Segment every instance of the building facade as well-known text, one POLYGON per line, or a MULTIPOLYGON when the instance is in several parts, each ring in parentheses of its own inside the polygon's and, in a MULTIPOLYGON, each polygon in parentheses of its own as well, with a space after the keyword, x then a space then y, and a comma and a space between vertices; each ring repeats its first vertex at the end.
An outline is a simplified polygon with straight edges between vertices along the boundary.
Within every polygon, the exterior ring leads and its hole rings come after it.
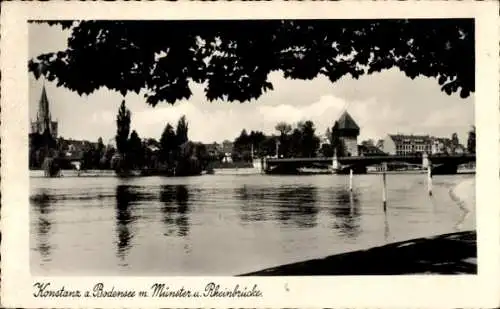
POLYGON ((31 129, 30 133, 34 133, 43 134, 47 130, 55 140, 58 135, 58 121, 52 121, 51 115, 49 107, 49 103, 46 92, 45 86, 43 86, 41 96, 39 101, 37 115, 35 120, 31 122, 31 129))
POLYGON ((383 151, 391 155, 411 155, 427 153, 431 153, 432 149, 433 139, 428 135, 419 135, 389 134, 383 143, 383 151))
POLYGON ((427 153, 428 154, 459 154, 464 153, 464 148, 461 144, 454 145, 450 138, 435 137, 427 135, 419 135, 389 134, 383 141, 381 149, 385 152, 392 155, 415 155, 427 153))
POLYGON ((465 148, 463 145, 459 144, 454 144, 451 138, 435 138, 433 139, 432 148, 432 154, 461 154, 465 153, 465 148))
POLYGON ((332 130, 338 136, 339 140, 343 143, 345 151, 345 156, 359 156, 358 148, 358 144, 357 139, 360 133, 360 128, 346 110, 336 122, 332 130))
POLYGON ((386 153, 379 148, 373 145, 362 144, 358 146, 358 152, 359 156, 383 156, 388 154, 386 153))
POLYGON ((234 147, 234 143, 228 140, 226 140, 222 142, 222 151, 224 154, 223 162, 231 163, 233 161, 232 158, 232 154, 234 147))

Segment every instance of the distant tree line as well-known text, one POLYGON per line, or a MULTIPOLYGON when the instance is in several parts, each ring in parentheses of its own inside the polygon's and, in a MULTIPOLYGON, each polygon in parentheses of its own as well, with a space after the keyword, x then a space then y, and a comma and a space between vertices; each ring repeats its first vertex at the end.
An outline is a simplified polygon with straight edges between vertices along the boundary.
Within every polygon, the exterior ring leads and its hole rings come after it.
POLYGON ((175 130, 171 124, 167 123, 159 141, 151 138, 141 141, 138 133, 134 130, 130 133, 131 114, 125 105, 125 101, 122 101, 117 116, 117 132, 115 137, 117 148, 116 154, 112 157, 111 167, 120 174, 125 174, 132 170, 140 170, 146 173, 158 173, 162 174, 183 176, 201 174, 202 170, 206 168, 208 159, 206 148, 203 144, 190 141, 188 137, 188 123, 184 115, 179 119, 175 130))
POLYGON ((252 157, 252 148, 254 152, 253 156, 260 157, 273 156, 286 157, 303 157, 332 156, 334 147, 341 149, 343 146, 340 140, 335 139, 332 132, 336 132, 334 128, 327 130, 326 135, 329 143, 321 143, 321 139, 316 133, 316 129, 313 121, 308 120, 299 122, 294 126, 286 122, 280 122, 274 127, 278 134, 266 135, 260 131, 252 131, 248 134, 247 130, 243 129, 238 137, 233 141, 233 151, 231 155, 233 161, 249 161, 252 157), (338 144, 331 143, 336 141, 338 144))

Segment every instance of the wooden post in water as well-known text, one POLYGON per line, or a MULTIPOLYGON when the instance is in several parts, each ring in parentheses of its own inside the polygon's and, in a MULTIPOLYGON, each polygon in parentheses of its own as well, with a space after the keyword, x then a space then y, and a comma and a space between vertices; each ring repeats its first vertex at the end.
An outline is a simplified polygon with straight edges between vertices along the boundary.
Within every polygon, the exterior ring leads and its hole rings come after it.
POLYGON ((423 156, 422 165, 424 169, 427 169, 427 185, 428 193, 431 197, 432 195, 432 163, 427 153, 424 153, 423 156))
POLYGON ((349 189, 352 193, 353 189, 353 171, 351 167, 350 171, 349 180, 349 189))
POLYGON ((427 187, 429 196, 432 196, 432 164, 429 163, 427 169, 427 187))
POLYGON ((387 209, 387 184, 386 179, 387 163, 384 162, 382 166, 382 180, 383 184, 382 189, 382 195, 383 207, 385 213, 387 209))

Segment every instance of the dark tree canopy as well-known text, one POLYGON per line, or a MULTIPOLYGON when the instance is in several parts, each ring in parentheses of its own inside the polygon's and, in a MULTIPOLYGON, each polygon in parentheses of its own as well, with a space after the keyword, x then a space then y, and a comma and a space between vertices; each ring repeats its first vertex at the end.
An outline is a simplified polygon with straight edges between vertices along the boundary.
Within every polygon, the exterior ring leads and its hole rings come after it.
POLYGON ((176 131, 176 135, 177 141, 179 145, 183 144, 189 140, 188 135, 188 123, 184 114, 178 121, 176 131))
POLYGON ((475 153, 476 151, 476 130, 474 125, 469 132, 468 134, 467 147, 467 151, 470 153, 475 153))
POLYGON ((281 136, 289 134, 292 130, 292 126, 289 124, 285 122, 280 122, 275 126, 275 130, 279 132, 281 136))
POLYGON ((141 167, 143 163, 144 151, 143 147, 142 146, 142 142, 137 132, 134 129, 130 135, 130 137, 128 143, 129 144, 128 151, 128 155, 131 162, 136 167, 141 167))
POLYGON ((162 157, 163 160, 168 160, 169 157, 171 152, 175 150, 178 146, 177 137, 176 138, 176 133, 173 127, 170 123, 167 123, 167 124, 161 136, 159 144, 162 157))
POLYGON ((120 154, 126 154, 128 150, 128 142, 130 129, 131 115, 130 110, 126 109, 125 101, 123 100, 118 111, 116 120, 117 126, 117 131, 115 139, 116 141, 117 149, 120 154))
POLYGON ((473 19, 414 19, 410 20, 270 20, 236 21, 43 21, 52 24, 60 24, 71 31, 67 49, 56 53, 43 54, 29 61, 29 69, 37 78, 42 74, 52 81, 80 94, 89 94, 103 86, 123 93, 144 91, 148 104, 155 105, 162 101, 171 103, 191 97, 190 82, 204 84, 207 100, 247 101, 257 98, 274 87, 268 80, 269 72, 282 71, 285 78, 309 80, 322 75, 335 82, 345 75, 355 77, 396 67, 412 79, 420 75, 436 78, 444 92, 448 94, 459 92, 461 97, 468 97, 475 89, 475 40, 473 19))

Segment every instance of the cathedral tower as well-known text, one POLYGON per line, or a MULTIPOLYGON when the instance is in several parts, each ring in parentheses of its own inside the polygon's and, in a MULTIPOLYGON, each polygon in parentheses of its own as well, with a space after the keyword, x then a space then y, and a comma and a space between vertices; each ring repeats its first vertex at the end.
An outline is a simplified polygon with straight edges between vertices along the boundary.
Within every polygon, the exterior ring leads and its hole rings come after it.
POLYGON ((58 121, 52 121, 51 115, 49 107, 49 103, 45 87, 45 84, 42 89, 42 93, 39 101, 37 115, 36 120, 31 122, 31 133, 36 133, 43 134, 47 129, 55 140, 58 135, 58 121))

